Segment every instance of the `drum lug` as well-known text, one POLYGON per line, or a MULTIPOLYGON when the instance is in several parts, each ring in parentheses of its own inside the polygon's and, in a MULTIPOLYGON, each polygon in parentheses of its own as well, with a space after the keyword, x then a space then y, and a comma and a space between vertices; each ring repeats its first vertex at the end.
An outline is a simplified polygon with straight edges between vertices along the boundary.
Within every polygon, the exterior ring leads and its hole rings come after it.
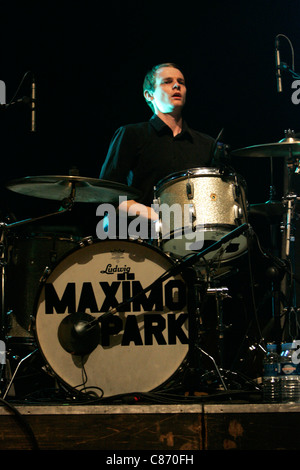
POLYGON ((160 217, 158 220, 154 222, 155 238, 156 241, 157 239, 157 245, 160 246, 161 244, 162 225, 162 221, 160 217))
POLYGON ((240 206, 236 205, 234 205, 234 213, 235 221, 237 222, 242 220, 243 216, 242 208, 240 206))
POLYGON ((51 272, 51 271, 50 267, 46 266, 41 277, 40 276, 39 282, 41 283, 45 282, 47 278, 51 272))
POLYGON ((186 191, 188 199, 190 200, 194 198, 194 186, 192 181, 191 183, 189 178, 188 181, 186 184, 186 191))
POLYGON ((241 190, 238 184, 236 183, 235 182, 232 186, 233 192, 233 197, 236 202, 238 202, 240 198, 241 194, 241 190))
POLYGON ((92 236, 89 236, 82 238, 78 243, 80 247, 84 247, 90 245, 94 244, 93 243, 93 238, 92 236))
POLYGON ((194 204, 189 204, 189 215, 192 226, 192 231, 195 232, 196 230, 196 210, 194 204))

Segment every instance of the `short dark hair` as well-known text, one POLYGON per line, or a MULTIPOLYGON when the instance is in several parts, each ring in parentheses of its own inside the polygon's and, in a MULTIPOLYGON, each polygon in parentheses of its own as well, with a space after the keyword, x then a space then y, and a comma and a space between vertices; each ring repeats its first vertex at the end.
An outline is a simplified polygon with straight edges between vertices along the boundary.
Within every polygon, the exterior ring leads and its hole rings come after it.
MULTIPOLYGON (((171 62, 166 62, 168 63, 163 63, 153 66, 151 70, 147 72, 147 73, 144 79, 143 86, 143 93, 144 95, 146 90, 147 91, 151 93, 155 90, 156 78, 156 74, 159 69, 166 67, 171 67, 179 70, 183 73, 181 68, 177 65, 176 64, 171 62)), ((154 109, 151 101, 146 100, 147 104, 148 104, 152 111, 154 111, 154 109)))

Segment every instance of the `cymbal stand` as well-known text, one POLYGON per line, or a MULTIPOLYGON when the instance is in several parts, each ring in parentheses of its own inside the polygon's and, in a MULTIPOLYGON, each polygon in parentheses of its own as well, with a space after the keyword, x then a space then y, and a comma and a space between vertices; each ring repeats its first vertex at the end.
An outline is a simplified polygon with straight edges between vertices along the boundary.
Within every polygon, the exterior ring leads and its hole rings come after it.
POLYGON ((1 287, 1 321, 0 328, 1 328, 0 337, 0 391, 5 379, 4 377, 6 360, 6 345, 5 336, 7 325, 5 313, 5 278, 6 274, 7 254, 7 249, 5 236, 5 232, 6 231, 2 230, 0 242, 0 253, 1 287))
POLYGON ((270 182, 269 197, 269 201, 266 202, 274 202, 274 197, 276 194, 276 190, 274 184, 274 176, 273 161, 273 157, 270 157, 270 182))
POLYGON ((230 297, 228 293, 228 287, 211 287, 207 289, 207 295, 215 295, 216 306, 217 322, 217 326, 216 328, 218 332, 218 350, 220 363, 220 367, 223 368, 224 366, 224 334, 227 328, 224 324, 223 319, 223 300, 230 297))
POLYGON ((213 364, 216 373, 224 390, 228 390, 222 376, 220 369, 215 358, 206 351, 200 346, 201 342, 202 322, 201 308, 203 304, 202 296, 209 295, 216 295, 218 329, 219 333, 219 338, 218 347, 219 357, 223 357, 223 341, 224 335, 222 302, 223 292, 223 288, 203 288, 204 283, 202 275, 196 264, 189 270, 193 272, 190 284, 189 294, 190 298, 189 309, 190 327, 191 332, 190 334, 192 358, 196 364, 196 368, 201 368, 201 362, 198 356, 197 351, 201 353, 201 355, 207 357, 213 364))
POLYGON ((5 288, 4 290, 5 282, 5 276, 7 260, 7 251, 5 231, 4 226, 5 228, 5 224, 0 224, 2 228, 0 243, 0 258, 1 280, 1 330, 0 339, 3 339, 5 336, 5 321, 4 317, 5 307, 5 288))

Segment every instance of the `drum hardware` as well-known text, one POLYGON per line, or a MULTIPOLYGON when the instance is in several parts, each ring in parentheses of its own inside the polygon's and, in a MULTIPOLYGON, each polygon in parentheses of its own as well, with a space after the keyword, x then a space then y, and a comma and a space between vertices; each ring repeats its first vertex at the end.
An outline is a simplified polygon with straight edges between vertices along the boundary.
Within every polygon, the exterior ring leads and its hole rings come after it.
POLYGON ((192 228, 192 232, 195 232, 196 230, 196 219, 197 221, 196 210, 194 204, 190 204, 189 207, 189 215, 191 227, 192 228))
POLYGON ((18 371, 20 367, 25 361, 31 357, 37 352, 38 352, 38 349, 35 349, 35 350, 31 352, 20 360, 18 363, 16 368, 6 388, 2 398, 5 399, 10 390, 15 378, 18 371))
POLYGON ((2 228, 1 234, 0 247, 0 256, 1 278, 1 325, 0 340, 5 339, 6 327, 5 307, 5 274, 7 259, 6 253, 7 249, 5 235, 5 229, 4 231, 5 224, 1 222, 0 226, 0 230, 2 228))
POLYGON ((228 390, 228 388, 224 381, 223 376, 219 367, 218 366, 216 361, 214 357, 209 354, 203 349, 198 345, 200 344, 195 344, 196 349, 200 351, 200 353, 207 357, 211 360, 213 364, 218 377, 224 389, 224 390, 228 390))
MULTIPOLYGON (((300 141, 295 135, 293 130, 289 129, 285 131, 285 138, 278 142, 247 147, 230 152, 232 156, 258 158, 270 157, 271 165, 271 175, 270 198, 265 204, 261 204, 250 206, 250 212, 260 212, 265 214, 271 218, 281 215, 285 215, 285 222, 281 224, 281 229, 284 233, 285 239, 285 257, 290 265, 290 270, 285 270, 289 274, 291 293, 290 297, 292 305, 288 309, 284 309, 283 313, 290 311, 297 312, 296 306, 297 302, 295 290, 295 278, 294 274, 295 268, 295 251, 294 247, 295 237, 295 226, 296 214, 299 198, 292 188, 292 176, 299 173, 300 141), (272 161, 273 157, 279 157, 284 158, 288 172, 288 184, 287 193, 281 203, 271 200, 274 195, 273 176, 273 165, 272 161)), ((283 327, 282 329, 280 318, 279 292, 280 288, 276 279, 273 284, 273 314, 277 328, 275 335, 277 340, 282 339, 283 327)))
POLYGON ((224 365, 223 363, 224 357, 224 334, 226 330, 230 326, 225 326, 223 320, 223 302, 225 298, 230 298, 227 287, 211 287, 207 289, 207 295, 215 295, 216 304, 217 320, 218 342, 218 347, 220 363, 221 369, 224 365))
MULTIPOLYGON (((296 223, 297 215, 296 211, 297 207, 298 197, 293 188, 292 174, 298 174, 299 170, 299 162, 298 153, 294 151, 294 147, 292 145, 289 150, 289 154, 286 159, 286 163, 288 172, 288 184, 287 193, 283 200, 284 200, 286 210, 285 213, 285 223, 283 224, 285 241, 285 258, 288 262, 290 267, 289 278, 290 295, 289 296, 289 305, 287 311, 282 311, 285 313, 290 335, 292 331, 292 319, 293 315, 287 315, 287 312, 295 312, 294 320, 295 327, 295 331, 293 334, 293 338, 297 338, 299 335, 299 330, 297 314, 297 309, 296 286, 295 287, 296 278, 294 275, 296 268, 296 255, 295 251, 296 229, 296 223)), ((288 140, 295 140, 293 131, 288 131, 288 140)), ((281 331, 284 331, 284 325, 281 331)))
MULTIPOLYGON (((195 330, 196 330, 193 343, 194 354, 198 351, 204 356, 205 356, 212 362, 216 374, 225 391, 227 388, 220 369, 223 367, 224 349, 224 333, 227 327, 223 324, 223 300, 229 296, 227 287, 211 287, 211 280, 208 278, 206 289, 204 295, 215 296, 216 303, 217 317, 218 345, 217 343, 218 353, 219 365, 214 357, 206 351, 200 346, 201 342, 201 311, 203 284, 201 273, 198 268, 194 265, 194 276, 193 283, 194 287, 193 291, 194 297, 193 301, 195 321, 195 330)), ((198 359, 195 363, 199 363, 198 359)))
POLYGON ((190 180, 190 175, 188 171, 188 182, 186 184, 186 191, 188 199, 193 199, 194 197, 194 185, 190 180))
POLYGON ((30 176, 10 181, 6 184, 6 188, 12 191, 28 196, 60 201, 69 200, 82 203, 109 203, 113 204, 119 202, 119 197, 125 196, 129 199, 139 200, 140 196, 140 192, 123 184, 105 180, 69 175, 71 176, 50 175, 48 176, 30 176))
POLYGON ((286 234, 285 247, 285 254, 288 259, 290 256, 291 249, 291 245, 295 240, 294 226, 296 225, 294 224, 295 218, 295 203, 297 200, 297 195, 292 193, 286 195, 285 200, 287 209, 286 210, 286 223, 281 226, 286 228, 285 229, 286 234))

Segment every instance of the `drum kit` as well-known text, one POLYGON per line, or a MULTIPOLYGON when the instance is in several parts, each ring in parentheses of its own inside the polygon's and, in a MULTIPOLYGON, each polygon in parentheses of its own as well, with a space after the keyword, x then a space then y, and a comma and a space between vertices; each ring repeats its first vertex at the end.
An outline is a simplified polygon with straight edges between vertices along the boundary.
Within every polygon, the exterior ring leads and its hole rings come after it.
MULTIPOLYGON (((54 263, 45 260, 45 251, 56 251, 44 244, 42 237, 40 252, 34 255, 41 261, 35 279, 29 279, 27 286, 35 294, 29 308, 14 288, 14 277, 6 274, 14 260, 9 251, 11 236, 17 227, 72 211, 75 203, 104 203, 117 204, 120 196, 138 200, 140 193, 132 188, 114 182, 77 176, 33 176, 7 182, 6 188, 21 195, 57 201, 60 205, 59 210, 42 216, 1 225, 2 257, 1 267, 2 284, 1 325, 3 345, 10 334, 6 293, 11 290, 21 303, 21 308, 25 318, 23 327, 33 332, 36 349, 19 363, 38 351, 57 380, 72 392, 87 394, 91 391, 99 398, 140 392, 145 393, 171 387, 180 373, 184 375, 192 356, 199 354, 208 358, 223 389, 229 388, 222 375, 222 364, 224 329, 222 311, 223 300, 229 296, 228 288, 216 281, 231 268, 233 262, 248 252, 248 239, 252 232, 248 219, 249 209, 244 180, 230 168, 196 168, 170 175, 159 182, 154 189, 154 199, 159 205, 188 207, 188 219, 172 219, 167 237, 162 236, 164 222, 162 210, 159 212, 158 239, 152 242, 138 239, 114 239, 98 240, 91 236, 80 238, 70 245, 64 246, 54 263), (218 357, 211 356, 202 346, 199 336, 201 302, 205 295, 214 296, 216 301, 218 340, 218 357), (201 246, 194 245, 190 237, 190 233, 201 234, 201 246)), ((297 172, 300 154, 300 141, 289 134, 284 140, 277 143, 248 147, 231 152, 232 156, 258 158, 282 157, 286 159, 289 176, 297 172)), ((253 210, 265 213, 270 217, 274 213, 286 216, 285 256, 291 257, 291 244, 294 240, 293 223, 299 198, 290 188, 282 202, 271 201, 252 206, 253 210)), ((23 255, 24 264, 15 263, 25 279, 30 259, 23 255)), ((17 373, 18 367, 4 388, 3 399, 8 394, 17 373)))

